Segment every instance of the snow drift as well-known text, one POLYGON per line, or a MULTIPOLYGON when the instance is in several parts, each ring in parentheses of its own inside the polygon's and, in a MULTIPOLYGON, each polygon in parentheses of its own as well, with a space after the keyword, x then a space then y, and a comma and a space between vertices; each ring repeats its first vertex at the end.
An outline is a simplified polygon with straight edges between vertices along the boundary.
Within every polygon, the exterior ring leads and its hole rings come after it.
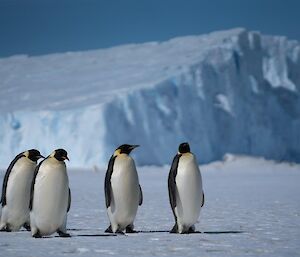
POLYGON ((38 57, 18 56, 0 59, 0 166, 5 167, 17 153, 32 147, 36 148, 46 155, 56 148, 63 147, 68 151, 71 159, 70 166, 105 165, 114 148, 123 143, 141 144, 141 148, 135 151, 136 161, 141 165, 153 164, 158 165, 170 163, 179 143, 183 141, 189 141, 192 149, 198 156, 199 161, 206 162, 219 159, 227 152, 262 156, 278 160, 300 161, 300 102, 299 98, 300 80, 300 43, 276 36, 264 36, 257 32, 250 32, 243 29, 235 29, 198 36, 192 36, 172 39, 166 42, 156 42, 134 45, 128 45, 102 50, 47 55, 38 57))

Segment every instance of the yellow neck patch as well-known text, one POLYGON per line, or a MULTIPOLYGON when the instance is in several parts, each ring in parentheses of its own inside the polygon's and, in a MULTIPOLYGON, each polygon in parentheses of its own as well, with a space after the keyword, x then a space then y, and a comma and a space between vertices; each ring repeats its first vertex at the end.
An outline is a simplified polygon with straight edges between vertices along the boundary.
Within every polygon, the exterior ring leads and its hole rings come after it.
POLYGON ((117 149, 116 151, 115 149, 114 156, 117 156, 121 154, 121 149, 117 149))
POLYGON ((29 151, 26 151, 22 154, 26 155, 24 156, 28 158, 29 156, 29 151))
POLYGON ((57 151, 53 151, 50 155, 50 157, 52 157, 53 158, 56 152, 57 151))
POLYGON ((183 156, 188 156, 193 154, 191 152, 183 153, 179 153, 178 151, 178 154, 181 154, 183 156))

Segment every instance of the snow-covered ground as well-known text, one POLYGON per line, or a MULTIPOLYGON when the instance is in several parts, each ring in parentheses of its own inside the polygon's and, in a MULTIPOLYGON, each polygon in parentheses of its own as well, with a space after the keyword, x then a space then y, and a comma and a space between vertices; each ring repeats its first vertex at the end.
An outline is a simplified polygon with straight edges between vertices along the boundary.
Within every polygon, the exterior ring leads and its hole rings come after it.
MULTIPOLYGON (((167 183, 168 167, 143 167, 138 169, 140 180, 144 193, 144 204, 139 210, 135 224, 140 233, 123 236, 112 236, 104 234, 108 221, 105 210, 103 188, 104 171, 94 172, 90 170, 69 170, 70 184, 72 190, 73 198, 68 224, 72 238, 63 238, 53 237, 41 239, 32 239, 29 232, 23 231, 15 233, 0 233, 0 256, 34 257, 53 256, 189 256, 290 256, 300 256, 300 165, 285 163, 278 163, 258 158, 242 157, 227 155, 225 160, 200 166, 203 178, 206 200, 197 229, 203 233, 187 235, 176 235, 165 232, 173 226, 173 219, 168 200, 167 183)), ((2 171, 1 180, 4 175, 2 171)))

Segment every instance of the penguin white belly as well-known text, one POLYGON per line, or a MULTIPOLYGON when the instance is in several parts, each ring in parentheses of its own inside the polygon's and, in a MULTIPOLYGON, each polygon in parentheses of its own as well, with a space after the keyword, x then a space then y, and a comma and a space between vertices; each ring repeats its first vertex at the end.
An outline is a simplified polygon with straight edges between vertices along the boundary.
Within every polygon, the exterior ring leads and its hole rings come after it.
POLYGON ((42 164, 37 175, 35 183, 34 192, 33 208, 32 213, 35 225, 38 229, 41 235, 49 235, 57 231, 60 226, 64 223, 67 212, 69 192, 68 178, 65 166, 57 162, 58 161, 46 160, 48 161, 42 164), (52 162, 50 166, 47 162, 51 162, 52 162))
POLYGON ((187 229, 195 224, 199 218, 201 206, 203 200, 202 189, 202 182, 201 175, 195 158, 192 154, 188 153, 182 155, 179 162, 178 167, 176 179, 177 192, 176 193, 176 204, 175 211, 177 218, 177 222, 180 230, 187 229))
POLYGON ((19 230, 24 223, 29 222, 29 212, 30 190, 36 164, 35 162, 31 161, 26 158, 23 158, 17 161, 11 172, 7 183, 6 196, 6 204, 2 211, 2 222, 9 224, 9 228, 13 231, 19 230))
POLYGON ((133 223, 138 209, 140 192, 139 187, 139 182, 137 173, 135 165, 133 160, 130 156, 122 154, 116 158, 114 165, 113 173, 111 178, 112 196, 112 202, 110 207, 109 214, 111 221, 112 229, 115 230, 117 225, 120 230, 124 230, 129 224, 133 223))

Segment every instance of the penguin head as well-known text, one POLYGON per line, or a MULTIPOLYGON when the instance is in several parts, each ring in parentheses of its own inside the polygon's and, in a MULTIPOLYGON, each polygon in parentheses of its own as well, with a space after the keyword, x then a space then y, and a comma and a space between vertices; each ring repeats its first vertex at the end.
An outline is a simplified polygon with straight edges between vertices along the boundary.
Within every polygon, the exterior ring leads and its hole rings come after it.
POLYGON ((63 149, 57 149, 49 156, 52 157, 53 157, 59 161, 61 161, 68 160, 69 162, 69 159, 67 155, 67 151, 63 149))
POLYGON ((124 144, 120 146, 115 150, 114 154, 115 156, 119 154, 130 154, 131 151, 137 147, 139 147, 139 145, 134 145, 124 144))
POLYGON ((185 143, 181 143, 179 146, 178 151, 180 154, 186 153, 189 153, 190 151, 190 147, 188 143, 187 142, 183 142, 185 143))
POLYGON ((24 152, 25 157, 26 157, 32 161, 37 162, 37 160, 41 158, 45 158, 45 157, 41 155, 39 151, 35 149, 31 149, 29 150, 24 152))

